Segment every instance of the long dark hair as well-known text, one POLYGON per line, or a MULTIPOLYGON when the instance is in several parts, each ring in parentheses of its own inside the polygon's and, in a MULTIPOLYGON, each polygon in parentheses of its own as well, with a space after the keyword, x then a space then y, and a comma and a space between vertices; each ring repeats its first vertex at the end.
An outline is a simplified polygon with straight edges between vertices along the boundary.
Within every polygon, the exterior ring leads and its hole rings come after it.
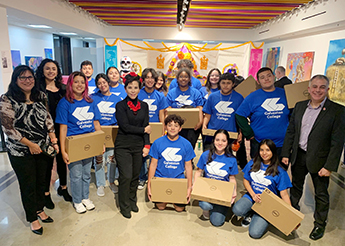
POLYGON ((44 92, 46 92, 46 85, 44 73, 44 68, 45 64, 50 63, 50 62, 55 64, 57 68, 57 75, 54 80, 55 84, 56 87, 60 89, 62 86, 62 75, 61 70, 57 61, 50 59, 46 58, 41 62, 36 71, 36 74, 35 74, 37 82, 38 82, 40 90, 44 92))
POLYGON ((217 86, 219 89, 220 76, 222 75, 219 69, 218 68, 214 68, 210 70, 207 76, 205 87, 206 87, 207 92, 210 92, 211 90, 211 84, 210 80, 211 74, 213 71, 217 71, 219 75, 219 78, 217 86))
POLYGON ((261 167, 261 162, 262 164, 263 160, 260 154, 260 147, 263 145, 267 145, 271 151, 272 152, 272 156, 271 161, 265 172, 266 177, 267 176, 270 175, 274 176, 278 174, 279 173, 278 166, 280 165, 279 158, 277 152, 277 148, 275 144, 272 140, 268 139, 265 139, 261 141, 259 145, 259 149, 258 153, 254 159, 253 160, 253 165, 250 171, 251 172, 255 172, 259 171, 261 167))
POLYGON ((15 101, 20 102, 24 102, 26 101, 26 97, 24 93, 20 88, 17 83, 18 77, 24 73, 24 72, 28 71, 31 73, 35 80, 34 87, 31 89, 30 100, 36 102, 41 101, 44 99, 40 95, 39 87, 34 75, 34 71, 28 66, 24 65, 18 65, 14 70, 11 77, 11 81, 8 87, 8 92, 4 95, 12 97, 15 101))
POLYGON ((157 81, 160 76, 163 80, 163 83, 160 89, 157 90, 159 91, 163 91, 165 95, 166 95, 166 94, 168 90, 167 86, 166 85, 166 77, 164 73, 160 71, 157 71, 157 81))
POLYGON ((230 157, 234 156, 232 154, 231 148, 230 139, 228 131, 227 131, 223 129, 220 129, 215 132, 213 140, 211 146, 209 150, 209 152, 206 165, 207 164, 211 162, 215 159, 216 155, 215 157, 216 148, 214 144, 215 139, 218 133, 219 134, 225 134, 228 143, 224 151, 225 151, 225 156, 230 157))

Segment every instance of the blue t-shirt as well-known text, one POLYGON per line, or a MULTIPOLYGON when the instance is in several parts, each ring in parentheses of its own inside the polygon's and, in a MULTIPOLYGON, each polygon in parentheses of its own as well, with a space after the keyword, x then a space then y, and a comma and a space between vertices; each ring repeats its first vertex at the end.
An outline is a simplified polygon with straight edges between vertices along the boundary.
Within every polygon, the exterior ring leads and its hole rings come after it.
POLYGON ((110 86, 109 88, 111 93, 115 94, 115 95, 120 97, 121 99, 122 100, 126 98, 127 96, 127 94, 125 90, 124 85, 123 85, 119 83, 117 87, 112 87, 110 86))
POLYGON ((275 88, 275 90, 271 92, 267 92, 261 89, 253 92, 246 97, 241 105, 236 112, 238 115, 250 118, 250 125, 254 132, 255 138, 259 143, 264 139, 271 139, 275 143, 277 147, 282 147, 287 127, 289 123, 289 117, 290 111, 288 107, 284 89, 280 88, 275 88))
POLYGON ((154 89, 152 93, 147 93, 143 87, 138 94, 138 99, 143 101, 147 103, 149 107, 149 118, 150 116, 149 122, 160 122, 159 117, 159 111, 165 109, 169 106, 166 101, 166 99, 163 94, 162 94, 155 90, 154 89))
POLYGON ((95 103, 93 102, 89 103, 83 99, 79 101, 74 99, 74 103, 70 103, 64 96, 59 102, 57 106, 56 113, 56 118, 55 122, 61 124, 67 125, 67 136, 71 136, 76 135, 93 132, 95 131, 93 122, 96 120, 100 120, 101 116, 99 112, 95 103))
POLYGON ((215 130, 222 129, 233 132, 237 132, 237 128, 236 124, 235 113, 243 101, 243 96, 235 91, 234 91, 229 95, 225 96, 221 94, 220 90, 209 95, 209 97, 205 104, 203 108, 203 112, 211 115, 208 125, 207 129, 213 129, 215 130))
POLYGON ((225 181, 229 181, 229 176, 238 174, 238 172, 237 161, 235 157, 229 157, 225 155, 226 154, 220 155, 214 154, 213 157, 214 158, 210 163, 206 164, 208 159, 209 151, 210 150, 206 150, 200 157, 198 162, 197 167, 203 170, 204 170, 204 177, 219 180, 225 181))
MULTIPOLYGON (((262 163, 261 162, 261 167, 259 171, 255 172, 250 172, 253 165, 253 159, 247 163, 247 164, 243 170, 244 175, 244 179, 246 179, 250 184, 255 194, 260 194, 267 188, 275 194, 278 195, 278 192, 285 190, 292 187, 290 179, 286 171, 282 167, 278 166, 279 173, 273 177, 271 174, 267 176, 264 174, 268 166, 262 163)), ((253 202, 254 202, 251 196, 247 192, 244 196, 253 202)))
POLYGON ((90 81, 88 81, 88 94, 90 95, 98 91, 98 89, 96 85, 94 77, 93 79, 92 77, 90 81))
POLYGON ((121 98, 113 94, 106 96, 99 92, 98 92, 91 95, 94 102, 97 106, 98 111, 99 110, 101 117, 99 121, 101 126, 102 125, 106 125, 104 126, 111 125, 116 125, 117 121, 115 115, 116 110, 115 107, 117 103, 117 102, 121 101, 121 98))
MULTIPOLYGON (((191 79, 192 87, 196 88, 197 90, 201 89, 202 85, 201 87, 201 83, 197 78, 193 77, 191 79)), ((178 87, 177 79, 175 77, 171 82, 169 87, 169 91, 173 89, 174 88, 178 87)))
POLYGON ((176 87, 168 92, 167 97, 167 104, 173 108, 180 108, 184 106, 189 105, 195 107, 199 106, 203 106, 203 99, 201 93, 196 89, 192 87, 189 87, 187 91, 181 91, 179 87, 176 87))
POLYGON ((209 95, 213 93, 219 91, 219 90, 217 87, 216 89, 210 88, 210 94, 209 93, 207 90, 208 89, 204 86, 199 90, 203 97, 205 102, 206 102, 209 97, 209 95))
POLYGON ((149 155, 154 158, 158 160, 157 167, 155 174, 155 177, 172 178, 185 178, 184 174, 185 168, 185 162, 192 160, 196 156, 192 147, 189 141, 179 135, 178 140, 172 141, 166 136, 163 136, 154 141, 150 149, 149 155))

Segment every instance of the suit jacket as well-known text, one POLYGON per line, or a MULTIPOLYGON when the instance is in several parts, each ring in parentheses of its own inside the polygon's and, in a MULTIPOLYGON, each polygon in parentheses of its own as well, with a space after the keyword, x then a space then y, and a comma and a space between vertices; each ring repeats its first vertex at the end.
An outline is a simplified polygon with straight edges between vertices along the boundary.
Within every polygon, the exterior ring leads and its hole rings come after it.
POLYGON ((292 84, 292 81, 287 77, 285 76, 283 77, 277 81, 276 81, 274 85, 275 87, 284 88, 284 86, 288 84, 292 84))
MULTIPOLYGON (((310 173, 316 173, 323 167, 330 171, 337 171, 344 143, 345 135, 345 107, 326 99, 325 103, 314 123, 314 124, 308 137, 306 157, 306 162, 307 168, 310 173)), ((299 144, 302 118, 306 110, 309 100, 298 102, 295 107, 291 116, 289 125, 286 133, 282 150, 282 157, 290 158, 291 164, 295 165, 299 144)))

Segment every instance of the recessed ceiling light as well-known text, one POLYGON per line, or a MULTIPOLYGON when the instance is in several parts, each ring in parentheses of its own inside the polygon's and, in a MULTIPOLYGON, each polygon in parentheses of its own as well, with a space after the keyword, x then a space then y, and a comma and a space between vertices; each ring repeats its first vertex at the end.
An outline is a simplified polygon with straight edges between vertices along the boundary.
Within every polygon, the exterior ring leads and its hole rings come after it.
POLYGON ((40 28, 47 29, 52 28, 52 27, 45 25, 35 25, 32 24, 28 25, 29 27, 36 28, 40 28))
POLYGON ((66 32, 60 32, 60 34, 65 35, 77 35, 77 33, 74 33, 70 32, 72 33, 66 32))
POLYGON ((87 40, 95 40, 95 38, 87 37, 83 39, 87 40))

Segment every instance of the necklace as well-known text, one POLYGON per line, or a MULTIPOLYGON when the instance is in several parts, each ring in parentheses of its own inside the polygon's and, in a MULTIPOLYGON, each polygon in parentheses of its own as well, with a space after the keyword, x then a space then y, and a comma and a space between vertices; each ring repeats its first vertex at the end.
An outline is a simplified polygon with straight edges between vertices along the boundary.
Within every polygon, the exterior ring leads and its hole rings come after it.
MULTIPOLYGON (((233 94, 232 93, 231 91, 230 95, 227 95, 224 97, 229 96, 229 99, 227 101, 229 102, 231 99, 233 94)), ((220 93, 220 101, 224 101, 222 99, 222 95, 223 96, 221 92, 220 93)))
POLYGON ((108 101, 111 95, 110 93, 110 95, 106 97, 106 95, 103 95, 102 98, 104 101, 108 101))

